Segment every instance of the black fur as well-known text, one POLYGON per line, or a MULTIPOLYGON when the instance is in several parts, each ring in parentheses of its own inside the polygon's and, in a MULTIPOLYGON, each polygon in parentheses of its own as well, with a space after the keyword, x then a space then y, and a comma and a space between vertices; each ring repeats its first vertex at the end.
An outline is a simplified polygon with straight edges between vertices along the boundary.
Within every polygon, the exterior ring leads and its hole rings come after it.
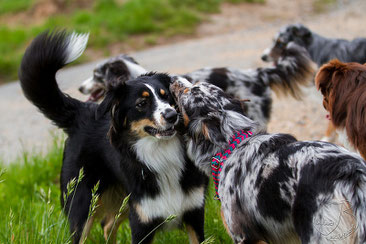
MULTIPOLYGON (((276 37, 272 47, 271 48, 272 53, 277 53, 284 49, 287 43, 293 42, 307 49, 312 60, 319 66, 331 60, 336 58, 343 62, 357 62, 362 64, 366 62, 366 38, 355 38, 354 40, 350 41, 343 39, 327 38, 313 32, 303 25, 301 24, 291 24, 282 28, 276 37)), ((273 61, 265 54, 261 57, 265 61, 273 61)))
MULTIPOLYGON (((100 181, 100 185, 97 192, 100 196, 100 200, 95 217, 102 217, 104 227, 113 220, 126 194, 131 192, 129 217, 132 234, 132 243, 137 243, 155 227, 164 220, 166 216, 158 216, 142 222, 135 208, 142 198, 157 197, 160 193, 165 180, 158 180, 159 175, 164 172, 156 172, 141 160, 138 154, 132 147, 135 142, 143 137, 154 137, 148 133, 139 135, 131 132, 131 124, 137 122, 152 121, 153 113, 157 108, 157 99, 162 102, 166 102, 167 106, 161 113, 161 119, 169 132, 163 131, 160 127, 157 134, 168 135, 175 133, 172 127, 173 121, 177 116, 175 110, 167 103, 174 103, 169 93, 169 87, 170 78, 164 74, 147 74, 134 81, 122 83, 112 89, 100 107, 94 103, 82 102, 72 98, 61 91, 58 86, 55 77, 56 72, 70 61, 70 49, 74 43, 70 41, 71 35, 64 31, 50 33, 46 31, 35 38, 24 54, 19 72, 21 86, 26 97, 50 120, 65 131, 68 137, 65 143, 63 162, 60 181, 61 193, 61 202, 70 223, 70 231, 73 235, 73 243, 79 243, 88 217, 92 188, 100 181), (63 196, 67 193, 67 185, 72 179, 77 178, 81 168, 84 168, 84 177, 72 193, 64 200, 63 196), (141 95, 142 90, 149 92, 149 97, 142 106, 139 102, 144 99, 141 95), (116 144, 117 150, 110 144, 108 134, 116 144), (148 84, 158 96, 153 96, 152 91, 147 88, 148 84), (117 204, 117 209, 109 207, 117 204), (113 192, 112 197, 107 195, 113 192), (113 118, 111 121, 110 110, 113 118)), ((174 135, 178 140, 176 149, 182 153, 182 161, 176 158, 177 164, 182 167, 180 180, 178 184, 184 195, 202 186, 202 203, 187 210, 177 221, 178 227, 182 221, 192 227, 196 234, 199 242, 204 240, 203 232, 204 194, 208 180, 193 164, 184 154, 184 144, 179 135, 174 135)), ((154 236, 150 235, 143 243, 149 242, 154 236)), ((148 159, 154 155, 144 155, 148 159)), ((110 229, 105 232, 105 236, 109 234, 110 229)), ((179 153, 167 151, 167 154, 179 153)), ((170 201, 175 199, 164 199, 170 201)))

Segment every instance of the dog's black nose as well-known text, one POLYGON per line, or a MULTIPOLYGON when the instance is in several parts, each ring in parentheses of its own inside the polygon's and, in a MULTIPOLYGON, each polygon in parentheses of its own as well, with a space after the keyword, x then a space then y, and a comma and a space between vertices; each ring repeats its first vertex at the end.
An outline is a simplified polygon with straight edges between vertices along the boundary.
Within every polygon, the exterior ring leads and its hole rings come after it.
POLYGON ((177 118, 178 115, 176 111, 172 109, 170 109, 166 110, 163 114, 163 117, 167 122, 172 123, 176 122, 177 118))
POLYGON ((265 54, 261 56, 261 58, 263 61, 267 61, 268 60, 268 56, 269 55, 265 54))

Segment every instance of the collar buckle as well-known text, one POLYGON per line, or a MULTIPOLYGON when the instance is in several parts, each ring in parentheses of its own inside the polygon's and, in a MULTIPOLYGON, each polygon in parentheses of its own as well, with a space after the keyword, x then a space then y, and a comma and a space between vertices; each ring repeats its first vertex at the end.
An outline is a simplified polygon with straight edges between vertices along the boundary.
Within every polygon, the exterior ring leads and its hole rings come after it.
POLYGON ((218 170, 220 168, 222 161, 221 159, 217 159, 216 157, 212 157, 211 159, 212 163, 211 164, 212 168, 215 168, 213 169, 218 170))

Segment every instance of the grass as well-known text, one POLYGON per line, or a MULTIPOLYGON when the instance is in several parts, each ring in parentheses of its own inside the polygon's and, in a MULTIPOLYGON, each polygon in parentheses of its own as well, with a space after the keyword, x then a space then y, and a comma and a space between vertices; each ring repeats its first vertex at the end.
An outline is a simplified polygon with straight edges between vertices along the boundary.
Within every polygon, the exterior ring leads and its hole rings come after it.
POLYGON ((14 13, 29 9, 32 6, 33 2, 32 0, 1 0, 0 3, 0 14, 10 13, 14 13))
MULTIPOLYGON (((0 216, 2 216, 0 223, 0 243, 70 243, 70 234, 68 228, 68 222, 62 211, 60 204, 59 176, 63 152, 63 138, 57 136, 47 154, 43 155, 40 153, 24 153, 19 159, 7 166, 0 164, 0 216)), ((205 219, 205 234, 206 238, 214 238, 214 243, 232 243, 223 226, 220 216, 220 202, 213 200, 214 190, 211 184, 207 195, 205 219)), ((166 243, 187 243, 189 242, 186 232, 181 230, 175 230, 166 232, 158 232, 154 242, 159 244, 166 243)), ((95 224, 86 243, 105 243, 101 226, 99 224, 95 224)), ((117 240, 121 243, 129 243, 131 240, 130 230, 127 220, 119 228, 117 240)), ((207 243, 213 243, 208 240, 207 243)))
MULTIPOLYGON (((46 29, 61 28, 66 28, 83 32, 91 32, 88 48, 94 50, 98 50, 108 55, 107 46, 111 44, 124 42, 127 43, 129 38, 134 35, 141 35, 145 36, 145 44, 150 45, 154 44, 158 36, 163 36, 167 37, 175 35, 190 34, 194 32, 195 28, 205 17, 207 13, 211 13, 218 12, 221 3, 225 1, 234 3, 243 2, 262 2, 265 0, 148 0, 128 0, 124 1, 112 0, 94 0, 90 7, 86 8, 79 8, 72 5, 76 0, 63 0, 65 9, 58 14, 53 15, 45 20, 40 24, 34 24, 31 17, 27 26, 12 23, 12 27, 4 25, 0 27, 0 71, 0 82, 17 79, 17 71, 21 58, 26 46, 38 34, 46 29)), ((0 0, 0 17, 5 13, 10 13, 28 10, 34 5, 36 0, 0 0)), ((84 61, 89 60, 86 57, 84 61)))

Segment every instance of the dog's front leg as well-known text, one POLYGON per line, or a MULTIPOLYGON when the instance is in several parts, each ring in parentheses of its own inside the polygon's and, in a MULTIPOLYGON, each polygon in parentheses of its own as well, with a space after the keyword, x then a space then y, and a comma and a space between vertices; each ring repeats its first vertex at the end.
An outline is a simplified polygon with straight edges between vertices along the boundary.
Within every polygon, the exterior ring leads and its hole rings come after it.
POLYGON ((152 243, 154 237, 159 225, 164 222, 164 219, 156 218, 158 219, 151 220, 149 219, 145 216, 141 216, 141 212, 139 215, 135 208, 131 208, 135 204, 131 203, 130 206, 129 220, 130 224, 132 239, 132 244, 147 244, 152 243))
POLYGON ((183 220, 186 225, 186 229, 188 233, 189 239, 191 244, 198 244, 204 241, 204 206, 200 207, 202 208, 199 208, 189 211, 184 214, 183 220))

